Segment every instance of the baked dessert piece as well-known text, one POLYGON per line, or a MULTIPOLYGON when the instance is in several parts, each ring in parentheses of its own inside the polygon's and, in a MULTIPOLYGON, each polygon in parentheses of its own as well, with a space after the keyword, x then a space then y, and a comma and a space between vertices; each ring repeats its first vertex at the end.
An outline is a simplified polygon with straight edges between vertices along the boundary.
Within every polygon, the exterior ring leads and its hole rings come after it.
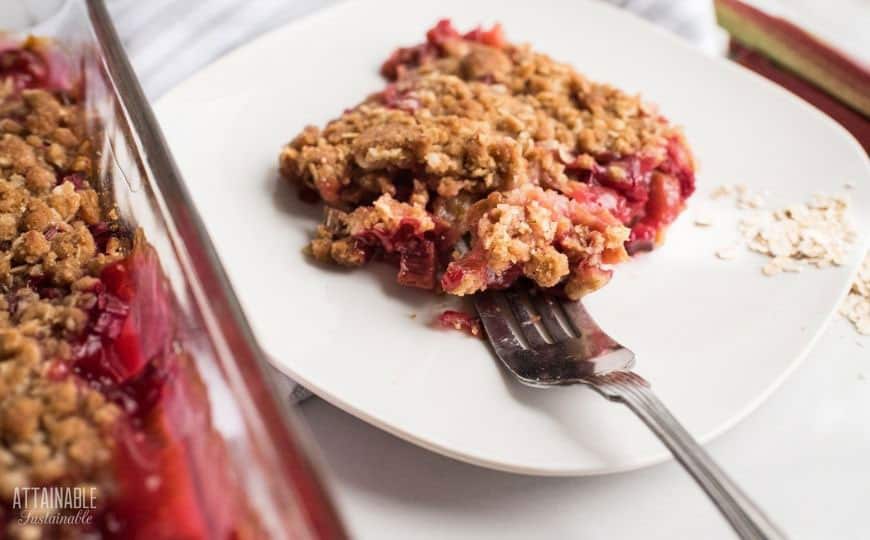
POLYGON ((52 57, 52 47, 38 39, 0 49, 0 343, 0 538, 249 538, 257 533, 231 471, 223 442, 211 424, 207 396, 191 357, 179 346, 175 304, 156 255, 141 234, 121 222, 106 178, 99 169, 101 139, 98 125, 86 114, 79 88, 70 82, 67 67, 52 57), (46 506, 40 488, 54 488, 71 507, 46 506), (208 477, 195 469, 208 465, 208 477))
POLYGON ((694 189, 694 163, 682 133, 646 102, 612 87, 590 81, 569 66, 504 39, 500 27, 460 34, 445 20, 429 31, 425 44, 396 50, 381 67, 388 86, 319 129, 310 126, 284 147, 280 155, 280 172, 309 198, 322 199, 330 208, 309 249, 316 259, 355 267, 379 256, 399 263, 399 283, 461 295, 508 286, 521 277, 575 299, 606 284, 613 264, 626 260, 629 253, 651 249, 662 242, 668 225, 678 216, 694 189), (457 249, 468 242, 470 250, 457 249))

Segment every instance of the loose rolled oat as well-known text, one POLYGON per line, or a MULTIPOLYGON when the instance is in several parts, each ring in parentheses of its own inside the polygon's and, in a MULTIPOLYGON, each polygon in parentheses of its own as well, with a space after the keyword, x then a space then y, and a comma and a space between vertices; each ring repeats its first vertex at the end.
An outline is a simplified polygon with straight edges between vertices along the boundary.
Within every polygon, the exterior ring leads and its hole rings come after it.
POLYGON ((841 306, 840 313, 853 323, 857 331, 864 335, 870 335, 870 251, 865 256, 863 263, 848 295, 841 306))
POLYGON ((848 217, 849 201, 847 197, 817 194, 806 204, 798 204, 771 211, 758 211, 741 219, 739 227, 749 249, 771 257, 764 271, 765 275, 772 275, 781 271, 799 271, 799 266, 812 265, 820 268, 842 265, 856 237, 855 231, 848 217))
MULTIPOLYGON (((721 185, 710 194, 713 199, 735 196, 738 209, 756 209, 753 213, 743 217, 738 225, 747 247, 770 258, 760 269, 765 276, 774 276, 784 272, 796 273, 807 267, 813 266, 819 268, 842 265, 856 240, 856 232, 848 217, 849 198, 842 195, 815 194, 807 204, 798 204, 775 210, 760 210, 764 203, 763 197, 743 185, 721 185)), ((870 252, 868 252, 849 293, 840 308, 840 313, 853 323, 858 332, 870 336, 870 252)), ((737 257, 737 246, 731 246, 718 249, 716 255, 719 259, 728 260, 737 257)), ((848 182, 843 185, 848 189, 854 188, 854 183, 848 182)))
POLYGON ((735 196, 738 209, 754 209, 763 208, 766 202, 764 193, 752 190, 745 184, 725 184, 716 187, 711 193, 711 199, 722 199, 728 197, 735 196))
POLYGON ((694 224, 699 227, 711 227, 714 223, 713 218, 709 214, 703 213, 698 213, 694 219, 694 224))

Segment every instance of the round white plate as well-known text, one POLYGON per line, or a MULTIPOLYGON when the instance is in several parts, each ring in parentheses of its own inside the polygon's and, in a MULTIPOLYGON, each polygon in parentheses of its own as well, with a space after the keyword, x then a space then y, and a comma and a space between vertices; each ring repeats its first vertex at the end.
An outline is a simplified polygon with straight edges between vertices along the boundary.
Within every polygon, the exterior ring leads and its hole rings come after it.
POLYGON ((377 67, 397 45, 416 43, 439 17, 452 16, 459 29, 501 20, 510 40, 527 41, 595 78, 643 93, 686 130, 700 164, 699 188, 662 249, 619 267, 610 285, 589 297, 586 304, 608 332, 639 354, 638 369, 694 435, 706 441, 730 427, 761 403, 804 356, 845 292, 863 251, 858 245, 843 267, 769 277, 761 275, 762 257, 746 251, 727 263, 713 253, 738 239, 735 203, 710 200, 712 188, 724 183, 743 183, 768 192, 771 206, 803 201, 816 191, 839 192, 852 181, 853 215, 861 232, 870 230, 870 173, 866 156, 845 130, 792 95, 726 61, 705 56, 660 30, 604 4, 571 0, 523 2, 445 0, 425 3, 386 0, 345 3, 270 33, 211 65, 165 96, 156 109, 185 178, 260 341, 278 367, 324 399, 392 433, 443 454, 488 467, 530 474, 581 475, 632 469, 665 459, 667 452, 628 411, 583 388, 533 389, 517 385, 502 369, 483 341, 431 328, 429 322, 448 300, 396 285, 395 270, 378 264, 354 272, 318 267, 300 253, 320 217, 320 208, 303 204, 277 179, 276 162, 280 147, 308 123, 322 124, 382 85, 377 67), (693 214, 711 212, 717 224, 710 229, 692 226, 693 214))

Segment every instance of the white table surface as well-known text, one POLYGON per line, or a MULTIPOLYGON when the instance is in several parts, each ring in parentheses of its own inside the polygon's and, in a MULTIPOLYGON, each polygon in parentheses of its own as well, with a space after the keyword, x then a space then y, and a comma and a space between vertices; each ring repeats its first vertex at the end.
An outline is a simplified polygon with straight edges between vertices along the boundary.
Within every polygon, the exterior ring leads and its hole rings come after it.
MULTIPOLYGON (((353 537, 364 539, 458 538, 489 539, 571 538, 594 539, 733 539, 725 521, 675 461, 632 472, 585 478, 544 478, 513 475, 470 466, 423 450, 368 425, 316 398, 300 406, 329 468, 327 475, 341 511, 353 537)), ((793 539, 870 539, 870 337, 861 337, 837 315, 804 363, 768 401, 736 427, 707 446, 715 458, 760 503, 793 539)))

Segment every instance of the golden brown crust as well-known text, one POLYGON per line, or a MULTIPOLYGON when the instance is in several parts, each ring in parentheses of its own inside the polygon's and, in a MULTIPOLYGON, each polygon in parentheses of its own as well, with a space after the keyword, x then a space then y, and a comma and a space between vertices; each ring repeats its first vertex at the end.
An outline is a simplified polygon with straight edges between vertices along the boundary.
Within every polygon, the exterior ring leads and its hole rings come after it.
MULTIPOLYGON (((640 98, 587 79, 572 68, 526 46, 505 43, 499 28, 461 35, 444 20, 427 34, 427 43, 395 52, 381 70, 392 82, 320 129, 310 125, 282 149, 279 159, 281 174, 303 190, 315 192, 329 205, 351 216, 377 215, 373 208, 386 198, 424 211, 450 231, 434 241, 447 253, 458 239, 471 232, 473 266, 484 260, 489 272, 456 270, 465 263, 440 268, 449 274, 441 284, 447 292, 466 295, 503 282, 504 273, 524 275, 542 287, 561 286, 574 299, 605 284, 611 272, 600 267, 626 259, 625 249, 613 247, 629 240, 629 226, 641 246, 662 240, 664 228, 676 217, 694 186, 693 165, 680 132, 640 98), (571 234, 549 235, 547 229, 567 220, 573 228, 571 234), (604 213, 612 223, 602 230, 588 225, 604 213), (535 206, 546 199, 548 211, 535 206)), ((308 249, 316 259, 356 267, 369 259, 355 232, 323 226, 308 249)))
MULTIPOLYGON (((660 162, 666 158, 667 139, 679 136, 679 130, 665 121, 640 99, 612 87, 591 82, 572 69, 524 46, 509 46, 503 51, 465 40, 458 40, 446 49, 449 55, 408 71, 385 92, 374 95, 330 123, 321 131, 311 125, 281 151, 280 162, 283 175, 316 190, 326 185, 343 196, 325 200, 335 205, 353 205, 367 202, 381 193, 381 186, 362 183, 361 179, 372 171, 412 170, 437 193, 442 182, 460 183, 463 189, 480 194, 516 187, 523 182, 534 182, 569 193, 572 180, 565 174, 566 161, 593 164, 601 154, 626 155, 642 154, 648 159, 660 162), (468 76, 467 64, 473 64, 472 73, 481 71, 480 62, 492 63, 491 56, 496 55, 507 69, 495 70, 491 77, 468 76)), ((625 173, 615 164, 611 172, 616 178, 625 173)))
POLYGON ((330 262, 349 267, 361 266, 369 257, 356 239, 361 235, 374 232, 387 236, 394 234, 404 223, 412 222, 416 234, 425 234, 437 228, 434 220, 422 207, 396 201, 389 193, 385 193, 370 206, 360 207, 349 213, 336 210, 330 210, 325 224, 319 227, 315 238, 309 246, 309 253, 316 259, 322 262, 330 262))
POLYGON ((96 277, 104 265, 123 257, 125 239, 111 238, 101 250, 89 226, 100 224, 108 228, 95 191, 90 187, 92 147, 85 133, 81 106, 62 103, 54 94, 41 90, 24 90, 18 95, 10 93, 0 99, 0 150, 0 313, 0 499, 8 501, 15 486, 92 484, 105 487, 111 450, 110 432, 121 411, 98 391, 68 376, 73 345, 84 329, 88 317, 83 307, 94 303, 96 277))
POLYGON ((448 292, 458 295, 472 294, 487 288, 486 275, 490 272, 502 274, 515 268, 542 288, 550 288, 564 282, 564 292, 570 298, 575 299, 604 285, 609 278, 609 271, 591 272, 605 264, 612 264, 628 259, 623 245, 628 236, 628 230, 610 216, 593 208, 585 208, 579 203, 552 190, 546 190, 530 184, 507 192, 494 192, 471 208, 469 222, 473 223, 471 251, 459 257, 447 267, 447 275, 457 275, 457 282, 448 286, 448 292), (480 272, 480 261, 485 263, 486 272, 480 272))

